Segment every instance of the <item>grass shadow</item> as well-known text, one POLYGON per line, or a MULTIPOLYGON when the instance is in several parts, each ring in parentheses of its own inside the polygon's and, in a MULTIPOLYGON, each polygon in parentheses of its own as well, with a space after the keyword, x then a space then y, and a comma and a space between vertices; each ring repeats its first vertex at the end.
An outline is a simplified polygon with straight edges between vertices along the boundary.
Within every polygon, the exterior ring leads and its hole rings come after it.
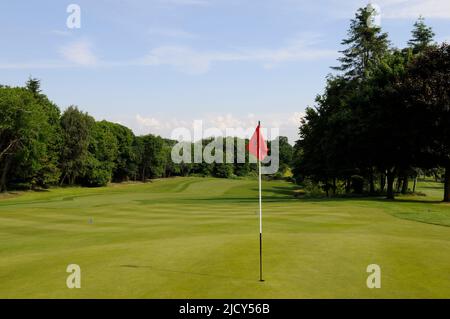
MULTIPOLYGON (((195 198, 183 199, 183 201, 195 202, 199 201, 222 202, 245 203, 250 203, 259 201, 257 196, 255 197, 222 197, 200 198, 195 198)), ((275 196, 271 196, 263 195, 262 201, 266 203, 271 202, 284 202, 297 200, 294 197, 290 198, 275 196)))
POLYGON ((370 201, 376 202, 393 203, 411 203, 434 204, 444 203, 438 200, 408 199, 397 198, 395 199, 387 199, 384 197, 380 197, 363 196, 359 197, 332 197, 328 198, 324 197, 316 197, 318 198, 311 197, 307 197, 299 198, 298 201, 311 202, 335 202, 370 201))
MULTIPOLYGON (((294 191, 301 188, 298 188, 294 186, 289 187, 285 186, 273 186, 267 191, 277 194, 284 195, 292 197, 294 195, 294 191)), ((252 189, 257 191, 259 189, 252 189)))
POLYGON ((214 278, 232 279, 237 280, 243 280, 241 279, 243 278, 224 275, 213 274, 197 272, 194 272, 178 270, 165 268, 160 268, 149 265, 132 265, 126 264, 128 265, 121 265, 118 267, 124 268, 139 269, 143 268, 144 269, 149 269, 160 272, 165 272, 172 273, 189 275, 202 276, 214 278))

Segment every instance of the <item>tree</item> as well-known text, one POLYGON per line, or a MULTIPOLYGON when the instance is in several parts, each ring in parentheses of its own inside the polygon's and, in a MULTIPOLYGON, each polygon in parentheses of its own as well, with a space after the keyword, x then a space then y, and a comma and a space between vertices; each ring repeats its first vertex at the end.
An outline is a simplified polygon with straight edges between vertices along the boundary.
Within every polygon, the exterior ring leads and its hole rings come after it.
POLYGON ((40 87, 41 85, 40 80, 39 80, 35 78, 29 77, 28 81, 26 83, 26 88, 36 96, 40 95, 41 91, 40 87))
POLYGON ((86 160, 83 177, 81 183, 87 186, 104 186, 111 181, 115 165, 118 155, 118 141, 111 129, 110 123, 104 121, 96 122, 92 128, 88 149, 89 153, 86 160))
POLYGON ((91 133, 96 121, 90 116, 88 114, 78 110, 76 106, 71 106, 65 110, 61 118, 62 140, 62 144, 60 160, 60 165, 62 172, 61 184, 66 182, 70 185, 74 184, 77 178, 81 177, 84 173, 89 153, 88 152, 88 148, 91 141, 91 133))
POLYGON ((308 177, 317 183, 322 181, 327 180, 326 172, 327 170, 323 154, 325 154, 324 146, 326 147, 322 142, 322 133, 325 127, 325 119, 321 115, 321 110, 320 106, 316 108, 307 108, 299 131, 300 138, 297 142, 295 148, 296 159, 293 174, 297 183, 301 183, 308 177))
POLYGON ((393 199, 395 190, 393 186, 396 175, 407 171, 414 162, 414 155, 418 146, 415 131, 415 120, 405 104, 402 89, 397 85, 403 79, 410 56, 405 52, 395 51, 391 54, 386 55, 372 71, 372 75, 364 83, 360 95, 365 97, 365 101, 358 106, 357 117, 362 129, 359 135, 362 142, 367 144, 366 152, 367 156, 380 172, 385 172, 387 179, 387 199, 393 199))
POLYGON ((352 185, 352 176, 360 173, 360 168, 364 154, 361 150, 360 135, 360 126, 356 124, 354 113, 358 88, 358 82, 338 76, 328 78, 327 85, 324 95, 316 96, 316 108, 307 108, 300 130, 300 140, 296 143, 295 152, 300 157, 295 159, 296 164, 293 172, 296 181, 301 181, 307 177, 316 183, 321 182, 326 189, 336 191, 338 178, 345 181, 345 191, 350 192, 352 185))
MULTIPOLYGON (((235 175, 244 176, 256 173, 256 164, 250 164, 248 153, 245 154, 245 163, 238 163, 238 144, 248 144, 247 140, 241 140, 234 137, 227 138, 230 142, 234 141, 234 163, 173 163, 171 157, 172 147, 178 142, 151 135, 135 137, 130 129, 122 125, 105 121, 96 122, 93 117, 74 106, 70 106, 61 114, 59 108, 41 91, 40 80, 30 77, 23 88, 12 88, 0 85, 0 191, 6 191, 7 187, 23 188, 48 187, 54 184, 61 184, 91 186, 102 186, 113 180, 117 182, 140 178, 144 181, 148 178, 165 177, 181 175, 197 174, 227 178, 235 175)), ((292 159, 292 148, 285 137, 279 137, 281 169, 287 167, 292 159)), ((200 146, 203 151, 212 140, 204 139, 197 144, 186 142, 191 149, 191 158, 194 154, 194 146, 200 146)), ((224 143, 223 155, 228 159, 227 148, 224 143)))
POLYGON ((422 52, 433 43, 434 38, 435 34, 431 27, 426 26, 424 17, 420 16, 418 20, 414 24, 414 28, 412 31, 412 38, 408 42, 408 46, 412 49, 415 54, 422 52))
POLYGON ((348 47, 340 52, 344 55, 338 59, 341 65, 332 69, 344 72, 345 77, 351 79, 359 79, 364 77, 367 73, 371 65, 376 64, 388 50, 389 44, 387 33, 383 33, 380 27, 375 25, 370 22, 373 17, 377 13, 371 5, 359 9, 356 14, 355 18, 351 20, 350 28, 348 31, 348 38, 343 40, 341 44, 348 47))
POLYGON ((421 150, 420 154, 422 161, 439 165, 445 168, 444 181, 444 201, 450 202, 450 45, 444 43, 439 47, 431 47, 426 50, 413 61, 409 67, 403 86, 405 87, 405 96, 409 107, 420 120, 420 124, 417 135, 422 137, 419 143, 421 150))
POLYGON ((122 125, 105 121, 100 121, 101 125, 109 130, 114 136, 116 140, 117 144, 117 155, 114 159, 114 166, 112 179, 117 182, 125 181, 131 179, 136 175, 137 165, 135 155, 133 148, 133 144, 135 136, 132 131, 128 128, 122 125))
POLYGON ((213 175, 214 177, 223 178, 230 178, 233 174, 233 165, 229 163, 215 163, 213 167, 213 175))
POLYGON ((162 177, 164 172, 166 157, 163 151, 164 149, 164 141, 160 136, 148 135, 136 137, 136 149, 139 154, 138 156, 139 160, 139 169, 141 178, 144 183, 147 178, 151 178, 162 177))
POLYGON ((287 170, 288 170, 291 164, 293 155, 293 149, 292 145, 288 143, 288 138, 283 136, 278 136, 280 137, 277 137, 279 145, 279 159, 280 169, 281 173, 283 173, 287 170))
MULTIPOLYGON (((8 177, 10 178, 13 172, 12 168, 19 163, 35 163, 30 165, 34 170, 29 173, 34 174, 40 158, 45 154, 45 147, 47 140, 47 134, 46 116, 43 110, 31 92, 23 88, 19 88, 1 87, 0 92, 0 169, 1 173, 0 178, 0 191, 5 192, 7 189, 8 177)), ((17 171, 14 172, 17 176, 17 171)))
POLYGON ((40 81, 31 77, 26 84, 26 88, 34 95, 46 116, 46 124, 42 123, 41 132, 46 134, 46 150, 44 154, 40 159, 38 164, 39 168, 33 176, 31 176, 31 184, 43 187, 47 187, 52 184, 57 184, 60 178, 61 173, 58 165, 61 146, 61 141, 60 110, 54 103, 49 100, 47 96, 41 93, 40 85, 40 81))
MULTIPOLYGON (((352 189, 357 193, 362 193, 367 186, 369 193, 375 193, 376 173, 380 178, 380 189, 384 191, 387 176, 387 198, 394 198, 394 181, 397 174, 407 178, 411 166, 418 161, 418 155, 420 137, 415 128, 419 120, 408 108, 404 100, 404 92, 398 84, 402 82, 408 63, 412 58, 412 52, 388 50, 387 34, 381 32, 380 28, 367 23, 370 16, 370 6, 357 10, 356 19, 352 20, 348 38, 342 43, 351 46, 344 52, 344 57, 340 59, 342 65, 336 69, 347 72, 343 75, 329 76, 324 94, 317 97, 315 109, 308 108, 300 130, 300 138, 295 147, 296 156, 294 174, 297 181, 307 178, 317 183, 322 183, 324 190, 336 190, 339 180, 343 180, 346 193, 352 189)), ((406 189, 408 181, 404 181, 402 191, 406 189)))

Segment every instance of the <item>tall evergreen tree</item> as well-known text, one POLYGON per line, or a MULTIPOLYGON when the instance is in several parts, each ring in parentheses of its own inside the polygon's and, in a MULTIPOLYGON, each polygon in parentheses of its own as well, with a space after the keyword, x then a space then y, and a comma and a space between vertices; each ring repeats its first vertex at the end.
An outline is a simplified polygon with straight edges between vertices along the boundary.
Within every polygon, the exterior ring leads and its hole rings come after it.
MULTIPOLYGON (((54 184, 58 182, 60 178, 60 169, 58 168, 59 156, 61 149, 62 135, 61 137, 60 115, 61 117, 60 111, 56 104, 50 101, 46 95, 41 93, 41 83, 38 79, 30 77, 25 86, 33 95, 38 102, 46 116, 48 126, 44 126, 49 130, 46 133, 47 142, 46 145, 46 151, 39 162, 39 168, 34 176, 29 176, 33 185, 44 187, 48 187, 50 184, 54 184)), ((27 171, 22 166, 19 171, 27 171)))
POLYGON ((36 96, 40 94, 41 92, 40 85, 41 87, 40 80, 35 78, 29 77, 28 81, 26 83, 26 88, 30 91, 36 96))
POLYGON ((414 28, 412 31, 412 39, 408 41, 409 48, 412 48, 414 53, 418 53, 423 51, 433 43, 434 38, 435 34, 431 27, 426 26, 424 17, 420 16, 418 20, 414 23, 414 28))
POLYGON ((355 18, 351 20, 350 28, 348 31, 348 38, 344 40, 340 43, 348 48, 339 52, 344 55, 338 59, 341 65, 332 69, 344 72, 345 77, 352 79, 359 78, 363 78, 368 70, 371 64, 376 63, 385 54, 389 47, 388 34, 382 32, 381 27, 374 25, 373 18, 377 13, 374 7, 370 5, 359 9, 356 14, 355 18))

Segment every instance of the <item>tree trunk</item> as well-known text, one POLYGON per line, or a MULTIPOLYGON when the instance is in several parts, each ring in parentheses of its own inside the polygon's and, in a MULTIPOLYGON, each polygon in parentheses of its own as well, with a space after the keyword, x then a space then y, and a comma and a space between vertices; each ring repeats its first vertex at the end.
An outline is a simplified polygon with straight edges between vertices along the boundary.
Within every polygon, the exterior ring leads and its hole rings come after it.
POLYGON ((450 165, 448 166, 447 166, 445 170, 444 185, 444 202, 450 202, 450 165))
POLYGON ((387 175, 387 199, 393 199, 395 198, 394 193, 394 184, 395 176, 393 172, 388 172, 387 175))
POLYGON ((417 174, 414 179, 413 189, 413 193, 415 193, 417 182, 417 178, 418 180, 417 174))
POLYGON ((8 157, 5 162, 5 164, 2 171, 0 182, 0 192, 6 192, 7 190, 6 184, 6 180, 8 172, 11 159, 8 157))
POLYGON ((381 173, 380 182, 380 191, 381 193, 385 191, 384 190, 386 185, 386 175, 385 173, 381 173))
POLYGON ((67 176, 67 172, 66 174, 65 172, 60 182, 60 186, 63 186, 65 180, 67 176))
POLYGON ((401 193, 404 194, 406 194, 408 190, 408 186, 409 182, 408 180, 408 176, 404 176, 403 180, 401 193))
POLYGON ((336 177, 334 177, 333 180, 333 196, 337 195, 336 194, 337 185, 336 184, 336 177))
POLYGON ((72 186, 75 184, 75 176, 74 174, 70 174, 69 177, 69 185, 72 186))
POLYGON ((370 169, 369 176, 369 192, 371 195, 375 193, 375 187, 374 180, 373 171, 374 170, 370 169))
POLYGON ((399 193, 402 186, 402 180, 399 176, 397 179, 396 188, 397 193, 399 193))
POLYGON ((346 180, 345 190, 346 194, 349 194, 351 189, 351 180, 352 179, 348 178, 346 180))

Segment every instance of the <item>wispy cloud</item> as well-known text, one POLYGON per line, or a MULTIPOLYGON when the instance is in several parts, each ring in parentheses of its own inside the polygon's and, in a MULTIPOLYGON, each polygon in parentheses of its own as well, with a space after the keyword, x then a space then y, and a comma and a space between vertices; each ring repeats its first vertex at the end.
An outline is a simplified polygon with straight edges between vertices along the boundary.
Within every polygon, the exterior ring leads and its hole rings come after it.
POLYGON ((143 64, 150 65, 170 65, 183 72, 198 74, 207 72, 213 63, 238 61, 245 62, 257 62, 262 63, 265 68, 272 68, 281 63, 290 62, 307 61, 333 57, 337 55, 336 50, 321 49, 314 46, 320 42, 317 36, 306 35, 294 39, 287 42, 285 46, 276 49, 256 48, 243 48, 230 51, 201 51, 185 46, 164 46, 153 49, 150 52, 142 61, 143 64))
POLYGON ((82 40, 78 40, 70 43, 60 48, 60 52, 64 59, 69 62, 77 65, 84 66, 92 66, 97 65, 98 59, 92 50, 92 45, 90 41, 83 39, 82 40))
POLYGON ((59 36, 63 36, 66 37, 71 35, 72 33, 70 31, 62 30, 51 30, 50 33, 51 34, 59 36))
MULTIPOLYGON (((151 50, 149 54, 141 60, 142 64, 150 66, 169 65, 174 67, 180 71, 187 73, 196 74, 208 72, 211 62, 219 60, 219 55, 215 52, 203 52, 197 51, 189 47, 177 46, 163 46, 151 50)), ((223 56, 222 60, 226 58, 223 56)))
POLYGON ((421 15, 427 18, 442 18, 446 19, 450 18, 450 1, 446 0, 379 0, 374 2, 380 6, 382 11, 382 17, 395 19, 398 18, 416 18, 421 15))
POLYGON ((164 4, 178 5, 187 6, 206 6, 211 4, 211 1, 207 0, 160 0, 158 1, 164 4))
POLYGON ((65 68, 69 68, 73 66, 73 65, 64 62, 50 61, 35 61, 33 62, 6 62, 0 63, 0 69, 48 69, 65 68))
POLYGON ((154 27, 149 29, 149 34, 151 35, 164 37, 175 38, 188 38, 190 39, 199 37, 197 35, 187 31, 180 29, 168 28, 164 28, 154 27))
MULTIPOLYGON (((372 1, 368 1, 380 7, 381 11, 381 17, 384 19, 402 19, 417 18, 421 15, 427 18, 433 18, 450 19, 450 0, 374 0, 372 1)), ((368 4, 359 0, 355 0, 349 3, 353 7, 356 5, 361 5, 368 4)), ((340 6, 343 1, 339 1, 340 6)))
MULTIPOLYGON (((427 18, 450 19, 450 0, 348 0, 344 1, 340 0, 331 0, 331 8, 329 11, 335 17, 346 19, 352 18, 356 8, 364 6, 371 3, 379 7, 382 20, 383 19, 416 19, 421 15, 427 18)), ((303 4, 303 0, 288 0, 292 3, 296 3, 299 8, 303 4)), ((315 10, 322 10, 323 6, 317 5, 315 10)))
POLYGON ((202 74, 208 72, 214 64, 232 62, 260 63, 263 67, 269 69, 283 63, 309 61, 335 57, 337 56, 336 50, 332 50, 319 48, 320 37, 316 35, 304 34, 287 41, 285 45, 278 48, 236 48, 232 50, 201 50, 186 46, 172 45, 156 47, 150 50, 149 54, 137 59, 119 61, 108 61, 99 59, 94 53, 92 42, 85 39, 78 39, 60 48, 59 52, 63 59, 59 61, 37 63, 0 63, 0 68, 26 68, 89 67, 117 67, 140 66, 170 66, 179 71, 190 74, 202 74))

